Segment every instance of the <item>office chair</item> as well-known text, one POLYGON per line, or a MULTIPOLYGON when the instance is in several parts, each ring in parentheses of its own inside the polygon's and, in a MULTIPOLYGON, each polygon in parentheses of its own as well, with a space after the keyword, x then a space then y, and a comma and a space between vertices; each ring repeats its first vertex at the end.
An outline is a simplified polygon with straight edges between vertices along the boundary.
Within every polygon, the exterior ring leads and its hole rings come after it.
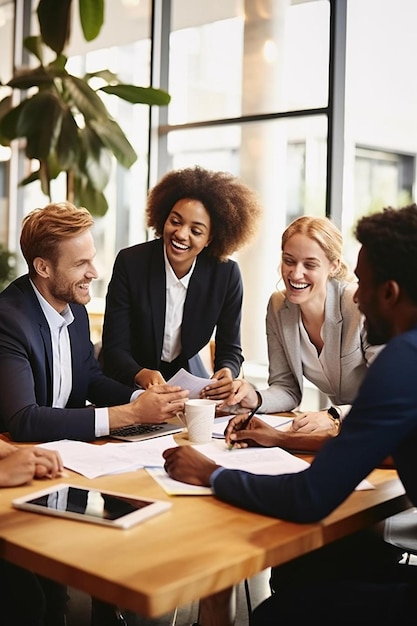
POLYGON ((412 508, 392 516, 385 520, 384 531, 384 540, 389 543, 403 550, 406 554, 405 564, 409 564, 411 555, 417 555, 417 508, 413 507, 412 508))

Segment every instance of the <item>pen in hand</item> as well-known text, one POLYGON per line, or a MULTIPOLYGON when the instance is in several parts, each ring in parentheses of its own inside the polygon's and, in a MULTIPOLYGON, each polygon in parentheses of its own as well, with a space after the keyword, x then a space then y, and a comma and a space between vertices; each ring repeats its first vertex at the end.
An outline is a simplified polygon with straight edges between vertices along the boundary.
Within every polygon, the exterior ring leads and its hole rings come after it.
MULTIPOLYGON (((256 413, 259 407, 259 405, 256 406, 256 407, 251 410, 246 419, 242 422, 240 427, 239 430, 245 430, 248 426, 252 418, 256 413)), ((234 445, 234 442, 231 442, 228 447, 229 450, 233 449, 234 445)))

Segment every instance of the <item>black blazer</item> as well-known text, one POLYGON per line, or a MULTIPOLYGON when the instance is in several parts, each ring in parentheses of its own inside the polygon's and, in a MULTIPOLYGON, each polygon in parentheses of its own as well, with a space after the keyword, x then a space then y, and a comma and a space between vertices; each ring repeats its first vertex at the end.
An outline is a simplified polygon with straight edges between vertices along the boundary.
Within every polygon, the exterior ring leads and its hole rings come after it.
POLYGON ((97 406, 108 406, 124 404, 129 402, 133 389, 104 376, 94 356, 94 350, 90 338, 88 315, 84 306, 70 304, 75 320, 68 326, 72 356, 72 389, 66 408, 52 408, 53 379, 52 346, 49 326, 27 274, 16 280, 0 294, 0 418, 2 431, 8 431, 15 441, 51 441, 63 439, 88 440, 95 439, 95 424, 94 407, 85 405, 87 401, 97 406))
MULTIPOLYGON (((107 291, 103 331, 103 363, 105 373, 126 384, 132 385, 136 374, 141 368, 160 369, 164 332, 166 297, 166 280, 162 239, 157 239, 121 250, 115 260, 112 277, 107 291)), ((222 367, 229 367, 234 377, 238 376, 243 360, 240 336, 241 313, 243 290, 240 269, 235 261, 220 262, 209 255, 205 249, 198 255, 188 288, 184 308, 181 332, 182 353, 188 363, 187 369, 194 374, 192 363, 198 353, 210 340, 215 329, 215 371, 222 367)))

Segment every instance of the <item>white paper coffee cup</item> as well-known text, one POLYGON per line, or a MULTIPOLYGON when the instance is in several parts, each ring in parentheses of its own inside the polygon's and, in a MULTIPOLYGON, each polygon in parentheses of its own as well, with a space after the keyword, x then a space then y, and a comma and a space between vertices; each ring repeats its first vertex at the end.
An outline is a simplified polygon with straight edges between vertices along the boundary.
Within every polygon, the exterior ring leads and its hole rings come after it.
POLYGON ((185 402, 184 417, 184 422, 187 428, 189 441, 193 443, 206 443, 211 441, 216 407, 216 401, 207 399, 190 399, 185 402))

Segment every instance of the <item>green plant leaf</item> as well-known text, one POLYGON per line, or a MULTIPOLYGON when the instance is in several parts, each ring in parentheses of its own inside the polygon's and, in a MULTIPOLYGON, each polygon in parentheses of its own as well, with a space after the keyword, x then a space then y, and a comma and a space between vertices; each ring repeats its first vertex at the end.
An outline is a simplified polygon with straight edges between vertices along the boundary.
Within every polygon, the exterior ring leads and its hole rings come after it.
POLYGON ((37 68, 29 69, 17 70, 14 77, 8 82, 8 86, 22 90, 26 90, 32 87, 38 87, 53 84, 54 74, 48 71, 42 66, 35 67, 37 68))
POLYGON ((108 112, 102 100, 90 86, 83 80, 68 73, 63 80, 65 88, 73 103, 82 114, 86 120, 93 119, 107 119, 109 116, 108 112))
POLYGON ((74 167, 74 163, 76 163, 79 155, 79 130, 70 109, 68 108, 63 110, 61 128, 56 144, 56 155, 59 165, 62 170, 67 170, 74 167))
POLYGON ((103 191, 109 182, 112 166, 112 160, 110 151, 105 146, 98 135, 90 127, 85 127, 80 133, 82 156, 79 162, 81 171, 85 174, 94 188, 99 191, 103 191))
POLYGON ((77 206, 83 206, 89 210, 92 215, 100 217, 104 215, 108 209, 108 203, 103 193, 96 190, 84 179, 77 177, 75 181, 74 190, 74 201, 77 206))
POLYGON ((8 250, 4 244, 0 243, 0 291, 7 287, 10 283, 16 276, 16 255, 8 250))
POLYGON ((40 160, 46 159, 54 145, 60 131, 63 112, 60 100, 57 96, 49 92, 43 92, 41 91, 26 101, 26 105, 22 110, 17 121, 16 127, 17 137, 26 137, 26 156, 31 159, 36 158, 40 160))
MULTIPOLYGON (((12 96, 8 95, 0 101, 0 143, 2 143, 1 128, 1 121, 11 110, 12 100, 12 96)), ((9 142, 9 140, 8 139, 7 142, 7 146, 9 142)))
POLYGON ((49 70, 52 71, 53 76, 58 75, 58 76, 62 76, 62 72, 63 72, 67 73, 65 69, 66 64, 68 59, 65 55, 61 54, 59 54, 48 66, 49 70))
POLYGON ((39 36, 30 36, 25 38, 23 44, 26 49, 37 57, 41 64, 43 64, 43 59, 42 38, 39 36))
POLYGON ((108 119, 106 120, 90 120, 90 125, 97 134, 102 142, 109 148, 120 164, 129 169, 137 159, 137 155, 135 151, 118 124, 114 120, 108 119))
POLYGON ((92 78, 98 77, 104 79, 108 83, 112 83, 119 84, 119 79, 117 75, 113 72, 107 69, 103 69, 105 70, 100 70, 96 72, 88 73, 84 74, 84 80, 88 81, 92 78))
POLYGON ((18 121, 24 109, 28 105, 29 100, 24 100, 17 106, 12 109, 7 113, 0 119, 0 133, 1 141, 5 140, 10 141, 19 137, 18 133, 17 128, 18 121))
POLYGON ((49 172, 49 168, 47 167, 46 162, 41 162, 39 170, 39 178, 42 192, 51 199, 51 192, 50 185, 51 177, 49 172))
POLYGON ((81 26, 82 28, 84 37, 87 42, 94 40, 99 34, 104 21, 104 0, 79 0, 79 10, 81 26))
POLYGON ((100 88, 100 90, 106 93, 115 95, 133 104, 142 103, 142 104, 163 106, 169 104, 171 97, 167 92, 162 90, 150 87, 143 87, 125 84, 119 84, 117 85, 110 85, 100 88))
MULTIPOLYGON (((59 167, 55 158, 52 153, 48 160, 47 173, 50 180, 56 179, 63 170, 59 167)), ((25 186, 32 183, 36 181, 41 181, 41 167, 37 170, 32 172, 26 177, 19 182, 19 186, 25 186)), ((44 177, 45 168, 43 168, 43 175, 44 177)))
POLYGON ((40 178, 40 174, 39 170, 35 170, 37 171, 32 172, 26 177, 19 182, 19 186, 25 186, 39 180, 40 178))
POLYGON ((53 50, 58 54, 62 52, 69 40, 71 29, 71 18, 72 0, 40 0, 38 5, 37 12, 41 35, 44 42, 53 50))

